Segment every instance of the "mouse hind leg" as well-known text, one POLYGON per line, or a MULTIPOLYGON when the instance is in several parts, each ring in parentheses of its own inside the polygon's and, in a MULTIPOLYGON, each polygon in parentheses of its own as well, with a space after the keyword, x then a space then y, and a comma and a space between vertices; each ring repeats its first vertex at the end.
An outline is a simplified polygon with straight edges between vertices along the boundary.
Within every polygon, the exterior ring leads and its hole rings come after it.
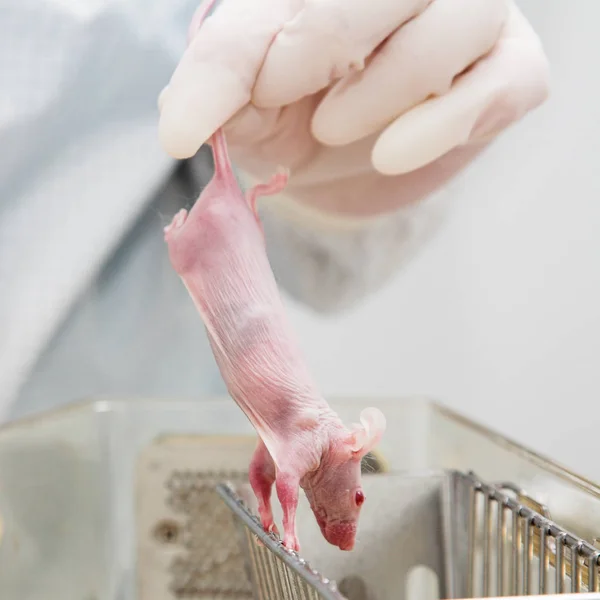
POLYGON ((277 527, 274 523, 271 501, 272 490, 276 477, 276 467, 264 443, 259 439, 258 444, 252 458, 249 470, 249 478, 250 484, 257 499, 259 513, 263 527, 266 531, 278 533, 277 527))
POLYGON ((286 170, 280 170, 272 176, 268 182, 256 185, 246 191, 245 197, 248 204, 260 225, 257 207, 257 202, 259 197, 277 194, 285 189, 289 178, 289 172, 286 170))

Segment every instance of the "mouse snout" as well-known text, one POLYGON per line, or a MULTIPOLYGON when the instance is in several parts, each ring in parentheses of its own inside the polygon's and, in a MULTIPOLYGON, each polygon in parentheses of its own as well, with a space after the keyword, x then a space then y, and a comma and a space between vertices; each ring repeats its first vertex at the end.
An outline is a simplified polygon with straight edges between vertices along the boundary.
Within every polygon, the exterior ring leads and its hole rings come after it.
POLYGON ((328 523, 325 527, 323 532, 325 537, 328 542, 344 551, 350 551, 354 548, 357 530, 356 523, 348 521, 341 521, 343 522, 328 523))

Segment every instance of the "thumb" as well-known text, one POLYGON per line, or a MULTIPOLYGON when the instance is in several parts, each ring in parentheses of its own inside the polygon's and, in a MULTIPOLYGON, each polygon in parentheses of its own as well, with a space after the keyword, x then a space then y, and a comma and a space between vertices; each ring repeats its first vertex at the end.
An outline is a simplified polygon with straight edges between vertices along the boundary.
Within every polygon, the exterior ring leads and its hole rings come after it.
MULTIPOLYGON (((161 93, 159 100, 160 119, 159 124, 159 140, 165 151, 175 158, 182 159, 193 156, 212 134, 250 101, 251 91, 270 44, 289 16, 289 3, 278 0, 222 0, 218 7, 191 39, 168 85, 161 93)), ((193 21, 191 29, 199 27, 199 23, 193 21)))

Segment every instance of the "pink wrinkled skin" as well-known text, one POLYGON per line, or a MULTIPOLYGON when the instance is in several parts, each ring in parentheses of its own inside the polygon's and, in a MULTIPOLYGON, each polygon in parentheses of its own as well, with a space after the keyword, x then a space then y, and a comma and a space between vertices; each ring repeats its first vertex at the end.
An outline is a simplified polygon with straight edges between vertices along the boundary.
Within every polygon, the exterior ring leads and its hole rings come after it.
POLYGON ((309 374, 291 330, 267 256, 263 235, 256 209, 257 196, 280 192, 287 183, 287 174, 277 173, 268 183, 254 187, 244 195, 237 185, 228 154, 224 134, 220 129, 212 139, 216 173, 189 213, 182 209, 164 231, 172 266, 183 281, 203 320, 218 365, 231 395, 255 428, 260 439, 250 466, 250 482, 258 501, 263 526, 268 530, 275 530, 270 500, 273 484, 283 510, 284 544, 291 549, 299 550, 295 521, 299 487, 303 488, 323 534, 328 541, 344 551, 354 547, 358 517, 365 497, 361 487, 361 458, 379 442, 385 428, 385 418, 376 408, 365 409, 361 415, 361 423, 348 430, 319 393, 309 374))

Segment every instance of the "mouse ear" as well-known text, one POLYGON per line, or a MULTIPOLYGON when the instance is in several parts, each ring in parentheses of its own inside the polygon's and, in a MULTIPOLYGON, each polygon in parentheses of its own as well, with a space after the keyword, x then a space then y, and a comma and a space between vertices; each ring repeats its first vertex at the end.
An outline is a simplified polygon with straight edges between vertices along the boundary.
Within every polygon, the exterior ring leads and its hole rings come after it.
POLYGON ((352 451, 362 457, 374 448, 380 441, 386 428, 386 420, 382 412, 378 408, 371 407, 364 409, 361 413, 360 417, 361 425, 354 425, 352 436, 351 447, 352 451))

